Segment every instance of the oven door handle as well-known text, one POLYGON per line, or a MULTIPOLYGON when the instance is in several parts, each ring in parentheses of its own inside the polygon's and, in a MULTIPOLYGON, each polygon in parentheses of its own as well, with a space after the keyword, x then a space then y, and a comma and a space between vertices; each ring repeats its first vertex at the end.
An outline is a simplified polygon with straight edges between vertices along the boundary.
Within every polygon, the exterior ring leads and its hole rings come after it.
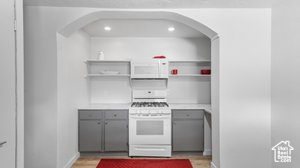
POLYGON ((135 150, 146 151, 165 151, 165 149, 160 148, 156 148, 155 147, 151 148, 135 148, 135 150))

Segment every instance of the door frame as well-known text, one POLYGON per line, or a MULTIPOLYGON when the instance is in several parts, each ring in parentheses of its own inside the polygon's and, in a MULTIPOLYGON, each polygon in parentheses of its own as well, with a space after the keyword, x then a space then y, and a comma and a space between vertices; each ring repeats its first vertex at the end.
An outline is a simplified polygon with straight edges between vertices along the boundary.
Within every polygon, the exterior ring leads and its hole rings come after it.
POLYGON ((15 6, 15 30, 16 28, 15 34, 16 56, 15 54, 16 60, 15 65, 16 71, 16 124, 16 168, 24 168, 24 38, 23 21, 24 23, 23 16, 23 0, 14 0, 15 6))

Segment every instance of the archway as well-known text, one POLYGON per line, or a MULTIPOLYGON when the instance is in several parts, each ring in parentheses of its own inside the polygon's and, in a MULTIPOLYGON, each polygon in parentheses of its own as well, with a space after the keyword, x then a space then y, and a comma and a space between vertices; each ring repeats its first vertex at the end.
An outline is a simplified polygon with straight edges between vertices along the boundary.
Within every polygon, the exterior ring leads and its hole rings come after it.
MULTIPOLYGON (((212 71, 211 82, 211 102, 212 106, 211 121, 208 125, 208 127, 210 123, 211 131, 212 141, 209 139, 207 140, 212 142, 212 150, 208 149, 205 152, 213 155, 213 163, 219 163, 220 158, 219 153, 220 148, 219 146, 220 142, 219 137, 219 38, 217 33, 205 25, 197 21, 190 18, 173 12, 155 11, 97 11, 84 16, 77 19, 72 22, 59 31, 58 32, 61 36, 67 37, 76 31, 91 23, 101 19, 158 19, 174 21, 187 25, 192 28, 202 33, 208 37, 211 41, 211 67, 212 71)), ((209 142, 208 144, 207 144, 209 148, 209 142)))

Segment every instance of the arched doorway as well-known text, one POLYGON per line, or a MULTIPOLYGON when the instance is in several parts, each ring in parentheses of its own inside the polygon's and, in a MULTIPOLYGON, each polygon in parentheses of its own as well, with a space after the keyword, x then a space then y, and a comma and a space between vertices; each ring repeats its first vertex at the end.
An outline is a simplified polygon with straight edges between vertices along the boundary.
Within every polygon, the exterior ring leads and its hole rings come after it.
POLYGON ((218 99, 219 95, 219 48, 219 38, 217 33, 201 23, 185 16, 173 12, 153 11, 149 12, 141 11, 97 11, 84 16, 77 19, 72 22, 59 31, 58 32, 61 36, 67 37, 74 32, 95 21, 103 19, 155 19, 168 20, 178 22, 189 26, 198 31, 202 33, 206 36, 211 40, 211 67, 212 71, 211 82, 211 106, 212 110, 211 117, 205 117, 212 122, 207 121, 207 126, 210 127, 210 130, 206 130, 206 135, 211 135, 211 139, 209 138, 205 138, 205 147, 207 147, 207 154, 213 154, 213 162, 219 162, 220 157, 219 154, 219 103, 218 99), (212 148, 210 152, 210 144, 212 148))

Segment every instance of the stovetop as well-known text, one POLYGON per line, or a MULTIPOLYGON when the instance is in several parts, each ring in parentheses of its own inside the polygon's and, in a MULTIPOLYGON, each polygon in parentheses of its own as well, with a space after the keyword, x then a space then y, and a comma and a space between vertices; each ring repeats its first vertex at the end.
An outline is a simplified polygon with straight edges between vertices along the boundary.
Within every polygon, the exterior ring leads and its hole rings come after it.
POLYGON ((141 107, 139 108, 148 107, 169 107, 169 105, 165 102, 133 102, 131 106, 132 107, 141 107))

